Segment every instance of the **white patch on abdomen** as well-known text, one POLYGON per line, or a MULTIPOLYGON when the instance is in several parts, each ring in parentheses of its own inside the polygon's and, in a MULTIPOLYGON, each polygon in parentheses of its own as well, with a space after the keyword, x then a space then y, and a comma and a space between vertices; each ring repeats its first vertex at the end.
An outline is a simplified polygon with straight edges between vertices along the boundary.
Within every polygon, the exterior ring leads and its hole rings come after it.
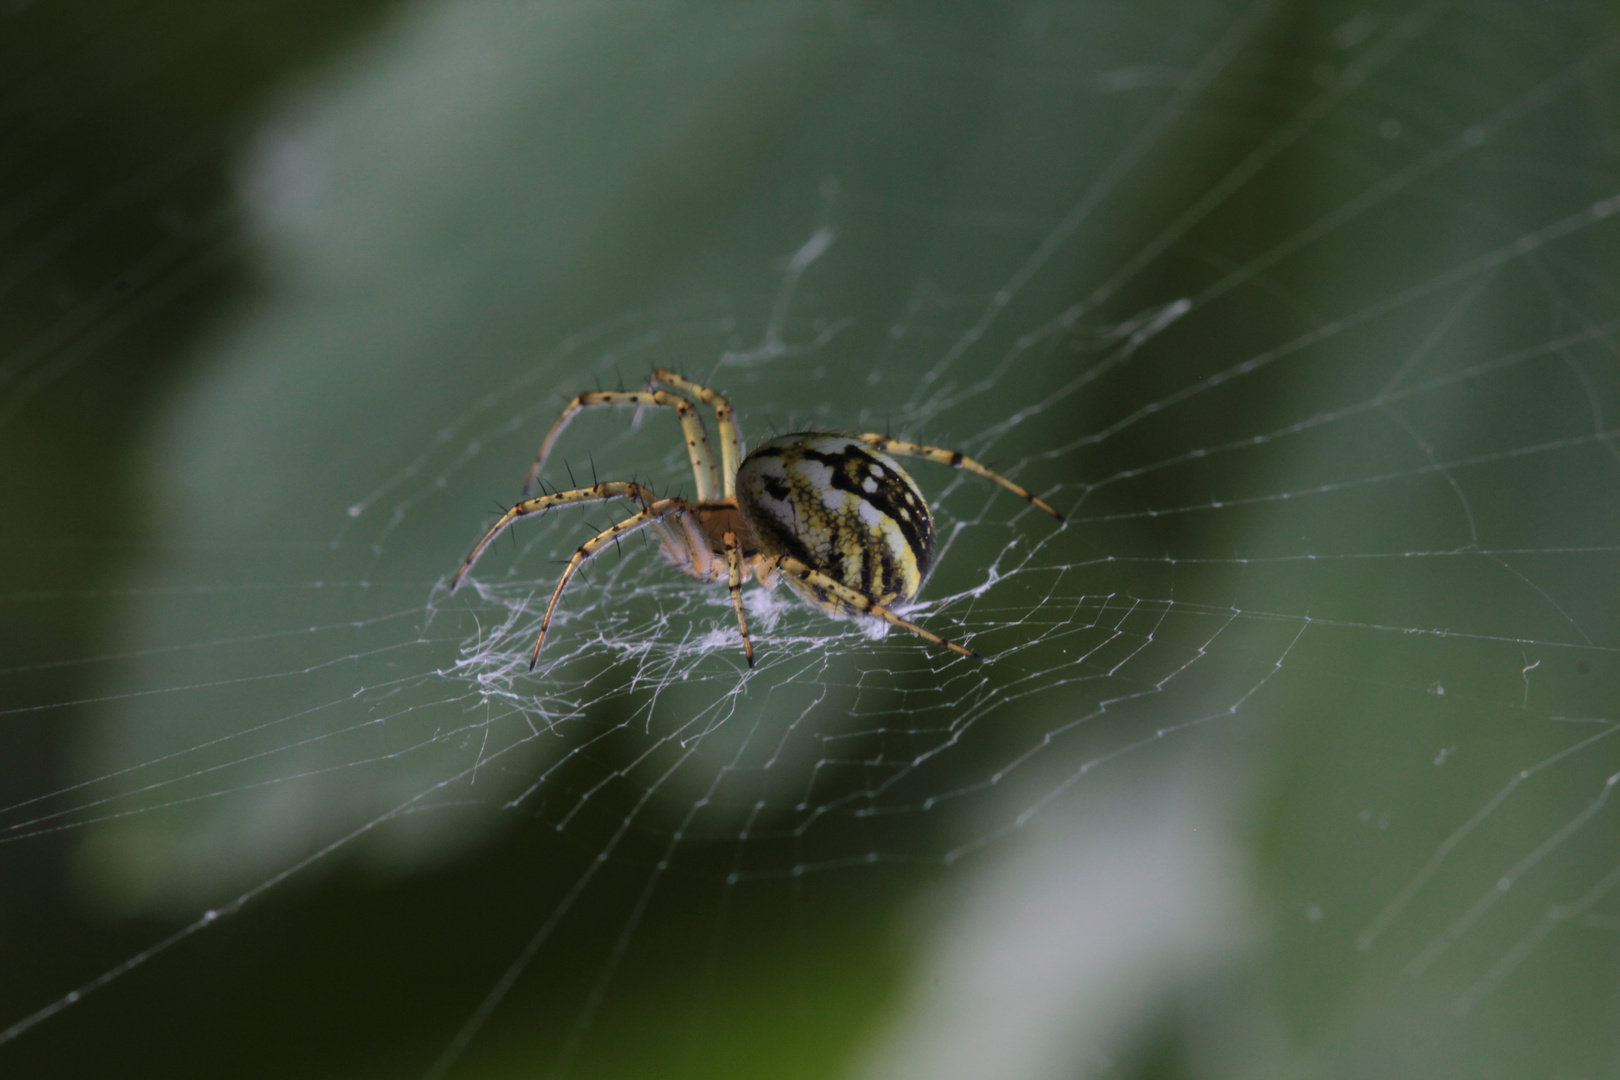
POLYGON ((820 462, 808 459, 801 459, 793 463, 792 469, 796 477, 809 485, 811 489, 824 491, 832 488, 833 473, 831 467, 820 462))

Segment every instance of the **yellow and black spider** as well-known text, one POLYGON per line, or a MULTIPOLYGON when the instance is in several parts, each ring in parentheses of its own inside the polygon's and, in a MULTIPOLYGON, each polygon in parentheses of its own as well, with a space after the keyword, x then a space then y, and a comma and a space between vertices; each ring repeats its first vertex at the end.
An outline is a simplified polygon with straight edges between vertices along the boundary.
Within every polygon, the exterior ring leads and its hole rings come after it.
POLYGON ((905 442, 876 434, 795 433, 772 439, 745 456, 731 404, 718 393, 667 370, 657 370, 642 391, 603 391, 581 394, 567 406, 544 439, 524 486, 524 496, 479 541, 451 581, 452 593, 494 538, 516 519, 561 505, 628 499, 639 511, 579 546, 552 594, 529 662, 533 671, 561 593, 580 566, 611 541, 649 525, 659 532, 663 554, 674 567, 704 582, 726 578, 748 665, 753 666, 753 647, 739 590, 749 571, 768 589, 784 580, 804 599, 836 617, 874 617, 972 658, 979 654, 900 617, 890 606, 913 599, 933 566, 934 525, 927 501, 914 481, 888 454, 920 457, 984 476, 1061 520, 1057 511, 1028 491, 959 452, 905 442), (632 482, 602 482, 591 487, 529 497, 559 435, 582 409, 626 405, 675 408, 681 421, 696 482, 696 499, 657 498, 646 487, 632 482), (695 405, 680 393, 656 388, 661 384, 692 396, 715 410, 721 444, 721 461, 718 473, 705 427, 695 405))

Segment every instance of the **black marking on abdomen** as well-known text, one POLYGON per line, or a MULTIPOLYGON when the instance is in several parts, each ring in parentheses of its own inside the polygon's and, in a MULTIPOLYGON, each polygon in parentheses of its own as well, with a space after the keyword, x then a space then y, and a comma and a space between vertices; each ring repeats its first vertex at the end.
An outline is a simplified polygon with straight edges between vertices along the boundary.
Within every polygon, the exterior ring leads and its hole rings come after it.
MULTIPOLYGON (((757 515, 758 520, 748 522, 756 534, 756 542, 762 550, 782 552, 813 568, 824 571, 828 569, 811 553, 797 533, 782 522, 774 514, 765 513, 757 515), (758 534, 762 532, 769 535, 771 543, 767 545, 758 534)), ((789 502, 796 516, 796 506, 789 502)))
POLYGON ((803 457, 827 466, 831 474, 833 488, 869 503, 880 513, 894 521, 917 561, 919 579, 928 577, 933 557, 933 534, 931 518, 926 506, 917 499, 906 479, 892 469, 886 467, 858 443, 840 453, 830 454, 805 446, 799 451, 803 457), (862 485, 867 478, 876 482, 876 490, 867 492, 862 485), (883 469, 882 479, 871 477, 869 469, 874 466, 883 469), (902 505, 910 512, 902 517, 899 511, 902 505))
POLYGON ((887 603, 900 595, 903 588, 903 580, 887 545, 872 545, 867 550, 867 557, 863 563, 863 574, 862 591, 870 598, 881 603, 887 603))

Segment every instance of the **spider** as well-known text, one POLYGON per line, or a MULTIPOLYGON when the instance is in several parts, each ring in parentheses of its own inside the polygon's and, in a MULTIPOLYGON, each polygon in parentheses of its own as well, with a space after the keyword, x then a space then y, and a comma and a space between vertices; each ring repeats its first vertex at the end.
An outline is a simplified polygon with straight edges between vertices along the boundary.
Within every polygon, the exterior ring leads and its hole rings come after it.
POLYGON ((872 434, 794 433, 769 440, 746 455, 731 404, 721 395, 670 370, 655 370, 642 391, 602 391, 580 394, 568 404, 545 437, 526 479, 523 499, 506 512, 472 549, 450 584, 453 593, 492 541, 517 519, 559 506, 627 499, 638 511, 586 541, 576 550, 552 593, 528 665, 533 671, 561 594, 580 566, 609 543, 648 526, 658 531, 663 554, 675 568, 707 583, 726 579, 749 668, 755 654, 740 591, 749 571, 767 589, 784 581, 803 598, 836 618, 876 618, 970 658, 979 654, 899 616, 892 605, 913 600, 932 568, 935 530, 928 504, 917 484, 890 455, 912 456, 963 469, 992 481, 1062 521, 1062 515, 1034 494, 958 452, 872 434), (530 497, 558 437, 580 411, 596 406, 626 406, 674 408, 681 422, 696 483, 696 499, 659 498, 639 483, 617 481, 530 497), (691 398, 702 402, 715 412, 721 445, 719 470, 701 417, 691 398))

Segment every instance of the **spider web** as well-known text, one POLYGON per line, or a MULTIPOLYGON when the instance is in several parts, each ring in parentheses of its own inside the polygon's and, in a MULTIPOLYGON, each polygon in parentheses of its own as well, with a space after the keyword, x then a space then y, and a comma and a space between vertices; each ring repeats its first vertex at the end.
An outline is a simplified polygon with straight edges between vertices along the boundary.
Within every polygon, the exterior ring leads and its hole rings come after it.
MULTIPOLYGON (((69 1073, 107 1032, 200 1041, 205 998, 274 1003, 342 1075, 757 1075, 1005 1076, 1355 1072, 1364 1056, 1399 1076, 1612 1072, 1617 903, 1616 441, 1617 24, 1598 7, 1422 4, 1314 8, 1263 3, 1111 9, 1053 6, 936 21, 780 6, 618 29, 592 13, 421 6, 273 110, 240 160, 241 236, 264 278, 196 347, 198 371, 152 419, 144 452, 157 513, 125 581, 106 595, 109 646, 42 662, 86 672, 75 694, 8 705, 16 729, 83 712, 62 777, 30 777, 5 800, 4 848, 21 872, 42 852, 71 851, 75 902, 100 913, 94 946, 36 960, 0 1041, 33 1074, 69 1073), (595 560, 565 596, 536 673, 526 661, 561 561, 615 511, 596 507, 523 521, 452 598, 447 574, 516 492, 540 435, 573 393, 671 367, 730 395, 749 441, 792 429, 875 430, 968 452, 1064 510, 1061 526, 976 478, 916 463, 939 520, 938 566, 910 617, 985 654, 975 662, 750 587, 759 664, 746 668, 726 591, 686 580, 638 537, 595 560)), ((627 478, 689 496, 691 475, 672 416, 603 412, 572 425, 546 478, 557 486, 627 478)), ((76 371, 92 340, 12 357, 7 415, 76 371)), ((187 1072, 192 1055, 144 1052, 156 1072, 187 1072)), ((234 1019, 254 1052, 275 1024, 234 1019)))

